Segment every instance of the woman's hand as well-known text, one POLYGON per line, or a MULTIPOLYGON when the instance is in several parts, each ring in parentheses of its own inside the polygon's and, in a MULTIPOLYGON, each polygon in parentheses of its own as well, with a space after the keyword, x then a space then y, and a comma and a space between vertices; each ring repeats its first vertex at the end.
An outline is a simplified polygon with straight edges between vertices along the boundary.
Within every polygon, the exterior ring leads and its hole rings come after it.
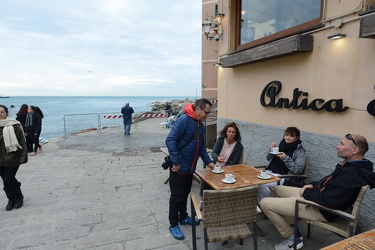
POLYGON ((274 142, 273 141, 270 145, 270 148, 276 147, 278 145, 274 142))
POLYGON ((225 163, 224 158, 225 157, 218 157, 217 160, 219 163, 225 163))
POLYGON ((281 159, 283 159, 286 155, 284 152, 280 152, 280 154, 275 155, 281 159))

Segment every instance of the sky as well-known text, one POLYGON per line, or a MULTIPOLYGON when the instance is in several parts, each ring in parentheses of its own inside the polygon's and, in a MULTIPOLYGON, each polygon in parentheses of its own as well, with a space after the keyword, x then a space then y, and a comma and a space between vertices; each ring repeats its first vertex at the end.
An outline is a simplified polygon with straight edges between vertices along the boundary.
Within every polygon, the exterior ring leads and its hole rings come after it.
POLYGON ((7 0, 1 0, 0 17, 0 95, 11 96, 189 96, 194 96, 201 93, 202 2, 197 0, 182 1, 176 0, 7 0))

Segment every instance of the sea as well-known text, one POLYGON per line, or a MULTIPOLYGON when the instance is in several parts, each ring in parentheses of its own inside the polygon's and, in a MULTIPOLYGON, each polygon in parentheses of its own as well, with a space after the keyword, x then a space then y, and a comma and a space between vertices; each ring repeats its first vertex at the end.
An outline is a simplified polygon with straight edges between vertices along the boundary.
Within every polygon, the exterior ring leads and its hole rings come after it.
MULTIPOLYGON (((185 100, 190 98, 185 96, 130 96, 126 97, 122 96, 12 96, 8 98, 0 98, 0 104, 7 106, 9 110, 9 116, 14 119, 22 104, 37 106, 41 109, 44 115, 42 122, 42 130, 41 137, 46 140, 52 139, 64 136, 74 128, 74 131, 81 130, 97 126, 98 114, 102 117, 110 115, 121 115, 120 110, 127 100, 137 115, 143 112, 151 111, 152 107, 152 103, 159 102, 163 102, 177 100, 185 100)), ((122 119, 118 119, 117 124, 122 124, 122 119)))

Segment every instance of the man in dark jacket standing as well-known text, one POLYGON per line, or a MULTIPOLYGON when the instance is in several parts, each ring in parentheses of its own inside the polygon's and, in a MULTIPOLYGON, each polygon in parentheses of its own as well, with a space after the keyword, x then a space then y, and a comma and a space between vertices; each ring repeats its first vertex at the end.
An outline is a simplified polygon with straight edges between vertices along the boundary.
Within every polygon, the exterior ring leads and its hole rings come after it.
MULTIPOLYGON (((365 137, 355 134, 347 134, 336 147, 338 151, 338 156, 344 159, 344 162, 337 164, 334 171, 317 182, 313 182, 300 188, 281 186, 275 187, 275 191, 278 198, 265 198, 261 200, 260 205, 262 210, 274 225, 285 240, 279 244, 274 246, 275 250, 282 249, 293 249, 294 237, 293 231, 287 218, 294 217, 294 210, 296 198, 300 197, 317 203, 332 209, 338 209, 343 211, 351 207, 354 203, 359 193, 362 186, 369 184, 371 189, 375 187, 375 175, 372 162, 363 157, 368 150, 368 143, 365 137)), ((299 206, 299 218, 317 221, 327 222, 337 218, 333 214, 308 206, 299 206)), ((303 248, 303 243, 298 235, 297 242, 297 249, 303 248)))
POLYGON ((124 131, 124 135, 130 135, 130 132, 132 120, 132 115, 134 112, 133 108, 129 105, 129 102, 125 102, 125 107, 124 105, 121 109, 121 112, 123 116, 124 131))
MULTIPOLYGON (((166 143, 173 166, 171 167, 169 180, 171 195, 169 205, 169 211, 170 231, 174 238, 179 240, 183 240, 184 236, 180 229, 178 224, 182 225, 191 224, 193 219, 187 214, 187 201, 191 188, 194 173, 196 168, 197 160, 201 157, 205 165, 213 169, 214 165, 207 153, 204 137, 205 130, 203 122, 211 111, 212 104, 206 99, 199 99, 193 104, 187 104, 184 110, 184 114, 176 120, 169 134, 166 139, 166 143)), ((199 224, 198 220, 196 223, 199 224)))

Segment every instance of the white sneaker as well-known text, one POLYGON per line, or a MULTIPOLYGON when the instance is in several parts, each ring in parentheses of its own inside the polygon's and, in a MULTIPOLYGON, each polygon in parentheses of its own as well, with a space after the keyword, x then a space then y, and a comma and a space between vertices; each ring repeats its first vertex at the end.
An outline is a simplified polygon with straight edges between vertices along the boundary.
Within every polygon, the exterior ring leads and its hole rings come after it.
POLYGON ((256 209, 258 214, 262 213, 262 211, 258 205, 257 205, 256 209))
MULTIPOLYGON (((277 250, 293 250, 294 248, 294 240, 289 238, 286 239, 281 242, 282 243, 276 244, 274 245, 274 249, 277 250)), ((303 241, 299 238, 297 238, 297 244, 296 249, 301 249, 303 246, 303 241)))

